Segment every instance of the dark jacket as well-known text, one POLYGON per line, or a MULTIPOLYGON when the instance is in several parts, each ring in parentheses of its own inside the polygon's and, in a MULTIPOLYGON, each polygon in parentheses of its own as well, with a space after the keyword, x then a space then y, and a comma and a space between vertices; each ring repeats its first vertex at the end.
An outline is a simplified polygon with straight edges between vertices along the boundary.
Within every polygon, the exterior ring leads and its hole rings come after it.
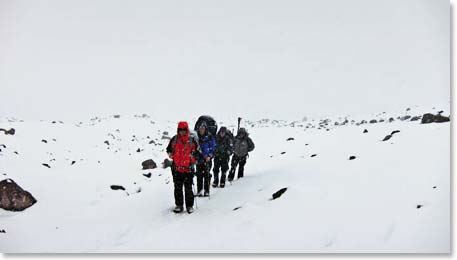
POLYGON ((232 139, 228 133, 226 132, 223 138, 220 135, 220 130, 216 137, 216 145, 214 153, 215 157, 224 158, 228 158, 233 152, 233 144, 232 139))

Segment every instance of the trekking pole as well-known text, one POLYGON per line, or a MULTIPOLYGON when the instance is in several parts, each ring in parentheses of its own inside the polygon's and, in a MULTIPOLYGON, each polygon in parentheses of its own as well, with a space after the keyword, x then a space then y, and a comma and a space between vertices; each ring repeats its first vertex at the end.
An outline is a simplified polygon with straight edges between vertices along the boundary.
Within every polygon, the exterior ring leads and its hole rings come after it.
POLYGON ((240 123, 242 119, 241 117, 238 117, 238 124, 237 133, 239 131, 240 127, 240 123))

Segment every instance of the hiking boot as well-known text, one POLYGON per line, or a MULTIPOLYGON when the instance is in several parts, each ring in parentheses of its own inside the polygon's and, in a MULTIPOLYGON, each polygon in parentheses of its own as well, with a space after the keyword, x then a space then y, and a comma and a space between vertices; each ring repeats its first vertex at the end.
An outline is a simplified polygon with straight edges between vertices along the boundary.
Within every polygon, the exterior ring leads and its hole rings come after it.
POLYGON ((205 191, 204 193, 204 197, 209 197, 209 191, 205 191))
POLYGON ((188 213, 188 214, 192 214, 194 212, 194 208, 192 207, 187 207, 187 209, 186 209, 188 213))
POLYGON ((195 196, 202 197, 203 195, 203 190, 200 190, 200 192, 199 190, 195 196))
POLYGON ((183 206, 176 206, 173 210, 173 212, 177 213, 181 213, 184 209, 183 206))
POLYGON ((217 188, 218 186, 219 185, 215 182, 213 182, 212 186, 213 188, 217 188))
POLYGON ((220 183, 220 188, 224 188, 225 187, 225 183, 220 183))

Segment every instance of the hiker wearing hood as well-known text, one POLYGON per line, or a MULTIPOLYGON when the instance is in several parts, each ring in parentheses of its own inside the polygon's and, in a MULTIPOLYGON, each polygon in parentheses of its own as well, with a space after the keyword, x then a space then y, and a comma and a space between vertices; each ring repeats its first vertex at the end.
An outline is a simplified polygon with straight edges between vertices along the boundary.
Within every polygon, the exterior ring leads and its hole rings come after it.
POLYGON ((210 171, 212 166, 212 161, 214 150, 216 143, 214 137, 208 131, 206 124, 201 124, 198 130, 198 141, 200 148, 199 158, 197 164, 197 196, 209 196, 210 185, 211 177, 210 171), (204 188, 204 193, 202 192, 204 188))
POLYGON ((245 128, 239 128, 237 135, 234 140, 233 147, 233 155, 231 163, 231 167, 228 178, 229 182, 233 181, 236 169, 238 165, 238 178, 242 178, 244 175, 244 168, 248 155, 248 153, 254 150, 255 146, 252 140, 247 132, 245 128))
POLYGON ((229 163, 230 157, 232 153, 233 148, 232 139, 228 132, 226 127, 221 127, 216 137, 216 145, 214 153, 214 166, 213 170, 214 176, 213 187, 217 187, 224 188, 225 184, 226 174, 229 169, 229 163), (220 184, 219 183, 219 174, 220 170, 221 172, 220 184))
POLYGON ((170 141, 166 149, 169 157, 173 162, 171 167, 174 185, 174 193, 176 208, 172 211, 179 213, 184 210, 183 206, 184 202, 183 195, 183 185, 185 195, 186 209, 189 214, 193 212, 194 196, 192 189, 194 173, 195 173, 195 166, 198 147, 198 142, 195 136, 191 135, 189 129, 187 122, 179 122, 178 126, 177 133, 170 141))

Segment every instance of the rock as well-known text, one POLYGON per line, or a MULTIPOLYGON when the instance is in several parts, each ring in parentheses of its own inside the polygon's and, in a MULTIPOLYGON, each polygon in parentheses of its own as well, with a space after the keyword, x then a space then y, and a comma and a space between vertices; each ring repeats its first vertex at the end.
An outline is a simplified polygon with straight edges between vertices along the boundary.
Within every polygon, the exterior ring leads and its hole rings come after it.
POLYGON ((392 117, 391 118, 390 117, 388 121, 390 122, 390 123, 396 120, 392 117))
POLYGON ((173 162, 172 161, 168 159, 164 159, 164 160, 162 164, 162 168, 167 169, 165 168, 171 167, 173 162))
POLYGON ((151 178, 152 174, 150 172, 146 174, 144 174, 142 175, 148 178, 151 178))
POLYGON ((46 143, 47 143, 47 140, 43 139, 42 138, 41 142, 46 143))
POLYGON ((112 185, 109 187, 113 190, 121 190, 125 191, 125 188, 123 186, 119 185, 112 185))
POLYGON ((121 118, 120 117, 120 115, 114 115, 113 117, 117 119, 121 118))
POLYGON ((164 140, 170 140, 171 138, 169 136, 163 135, 161 139, 164 140))
POLYGON ((157 143, 153 140, 152 140, 148 143, 151 144, 155 144, 157 143))
POLYGON ((377 123, 377 120, 373 119, 369 121, 370 124, 377 123))
POLYGON ((419 209, 423 207, 423 205, 417 205, 416 208, 419 209))
POLYGON ((436 123, 449 122, 451 118, 443 116, 440 114, 435 115, 428 113, 427 113, 422 116, 422 118, 421 123, 424 124, 432 123, 436 123))
POLYGON ((136 151, 137 153, 141 152, 141 149, 139 147, 136 151))
POLYGON ((42 163, 42 165, 48 168, 51 168, 50 165, 49 165, 46 163, 42 163))
POLYGON ((395 130, 391 132, 391 135, 393 135, 400 132, 400 130, 395 130))
POLYGON ((15 130, 16 129, 12 128, 8 130, 0 128, 0 131, 3 131, 5 135, 13 135, 15 134, 15 130))
POLYGON ((290 137, 285 140, 287 141, 291 141, 295 139, 292 137, 290 137))
POLYGON ((313 154, 309 157, 313 157, 317 156, 317 154, 313 154))
POLYGON ((37 201, 29 192, 24 190, 11 179, 8 179, 0 181, 0 208, 11 211, 21 211, 31 206, 37 202, 37 201))
POLYGON ((411 118, 411 116, 409 115, 405 115, 405 116, 398 118, 402 121, 405 121, 411 118))
POLYGON ((433 186, 433 189, 436 189, 437 187, 438 186, 433 186))
POLYGON ((353 160, 356 159, 356 156, 351 156, 350 155, 349 160, 353 160))
POLYGON ((283 188, 281 189, 276 192, 272 194, 272 199, 274 200, 280 197, 286 192, 287 188, 283 188))
POLYGON ((71 165, 73 165, 77 162, 73 160, 71 163, 71 165))
POLYGON ((364 129, 363 133, 368 133, 368 130, 366 129, 364 129))
POLYGON ((421 116, 414 116, 409 120, 412 121, 417 121, 421 119, 421 116))
POLYGON ((168 136, 169 135, 168 131, 163 131, 164 132, 161 134, 166 135, 168 136))
POLYGON ((241 206, 237 206, 239 207, 236 207, 232 210, 235 211, 239 209, 243 207, 241 206))
POLYGON ((392 135, 387 135, 387 137, 386 135, 382 141, 386 141, 391 139, 392 135))
POLYGON ((110 144, 108 140, 106 140, 103 142, 107 145, 111 145, 110 144))
POLYGON ((285 154, 287 152, 281 152, 281 154, 285 154))
POLYGON ((144 170, 149 169, 153 169, 157 168, 157 166, 155 162, 151 159, 149 159, 142 162, 143 171, 144 170))

